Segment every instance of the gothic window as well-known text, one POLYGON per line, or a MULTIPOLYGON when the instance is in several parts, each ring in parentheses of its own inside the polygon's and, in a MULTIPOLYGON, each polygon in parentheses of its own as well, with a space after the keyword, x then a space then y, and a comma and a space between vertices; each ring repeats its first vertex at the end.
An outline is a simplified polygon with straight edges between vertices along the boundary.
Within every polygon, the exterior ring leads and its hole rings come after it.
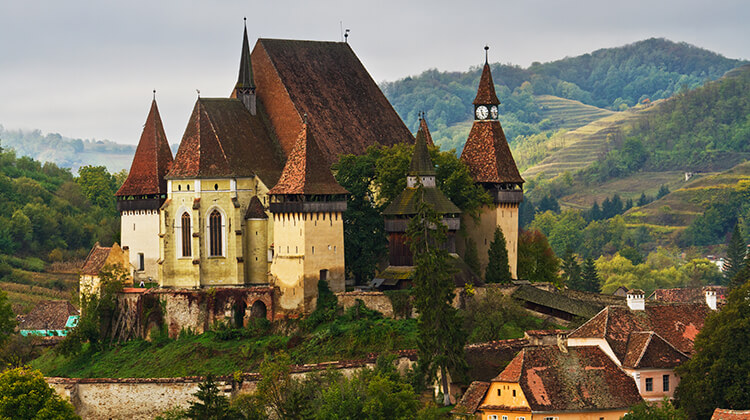
POLYGON ((209 224, 210 256, 222 256, 222 215, 218 210, 214 210, 209 217, 209 224))
POLYGON ((182 255, 183 257, 187 257, 191 256, 191 219, 189 214, 186 211, 181 217, 182 255))

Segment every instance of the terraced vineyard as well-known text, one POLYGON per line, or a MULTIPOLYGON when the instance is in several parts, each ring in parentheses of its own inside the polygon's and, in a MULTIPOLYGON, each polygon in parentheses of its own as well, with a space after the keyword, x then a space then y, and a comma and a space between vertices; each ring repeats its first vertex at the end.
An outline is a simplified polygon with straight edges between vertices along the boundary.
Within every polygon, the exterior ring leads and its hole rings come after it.
POLYGON ((613 111, 584 104, 578 101, 572 100, 550 95, 540 95, 534 97, 542 111, 542 119, 549 119, 556 129, 573 130, 591 123, 602 118, 615 114, 613 111))

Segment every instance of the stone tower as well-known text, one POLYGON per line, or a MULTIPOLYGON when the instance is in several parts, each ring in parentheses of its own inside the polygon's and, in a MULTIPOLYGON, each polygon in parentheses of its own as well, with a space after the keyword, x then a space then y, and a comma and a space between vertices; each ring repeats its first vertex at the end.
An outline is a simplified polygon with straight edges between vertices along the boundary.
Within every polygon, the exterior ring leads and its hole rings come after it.
POLYGON ((488 252, 496 227, 500 227, 505 237, 511 275, 517 279, 518 215, 518 208, 523 198, 523 180, 517 168, 498 118, 499 113, 498 108, 500 102, 497 98, 489 64, 486 60, 479 83, 477 95, 473 102, 475 119, 460 159, 467 165, 475 182, 483 186, 493 199, 493 204, 481 209, 479 221, 465 215, 463 221, 467 234, 467 240, 472 240, 476 244, 482 272, 483 274, 488 262, 488 252))
POLYGON ((347 192, 334 178, 328 165, 311 132, 310 123, 305 121, 296 143, 289 155, 279 181, 268 193, 273 221, 273 259, 271 265, 272 284, 280 290, 279 303, 283 310, 299 310, 308 314, 314 309, 317 297, 317 284, 319 279, 327 281, 332 292, 343 292, 345 288, 344 242, 342 213, 346 210, 347 192))
POLYGON ((134 274, 134 280, 136 285, 141 281, 154 281, 158 278, 159 238, 160 208, 167 197, 167 183, 164 177, 172 165, 173 157, 163 127, 156 102, 154 98, 127 178, 116 194, 117 209, 121 216, 121 242, 123 248, 129 250, 130 260, 134 274))

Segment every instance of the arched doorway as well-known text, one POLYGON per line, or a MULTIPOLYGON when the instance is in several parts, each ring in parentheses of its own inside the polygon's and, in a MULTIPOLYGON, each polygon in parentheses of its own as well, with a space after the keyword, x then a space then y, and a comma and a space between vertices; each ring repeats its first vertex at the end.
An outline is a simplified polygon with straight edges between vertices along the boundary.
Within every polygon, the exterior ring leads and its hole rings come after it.
POLYGON ((257 300, 252 304, 250 312, 251 318, 267 318, 267 309, 265 303, 260 300, 257 300))
POLYGON ((244 327, 244 320, 246 312, 246 307, 244 301, 239 301, 235 303, 233 313, 233 320, 235 328, 240 328, 244 327))

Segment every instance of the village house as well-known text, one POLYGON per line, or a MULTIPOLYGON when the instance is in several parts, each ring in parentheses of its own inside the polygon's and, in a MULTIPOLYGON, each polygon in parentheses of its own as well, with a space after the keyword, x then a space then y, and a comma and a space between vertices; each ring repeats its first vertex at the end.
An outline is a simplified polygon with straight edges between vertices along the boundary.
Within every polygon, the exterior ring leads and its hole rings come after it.
POLYGON ((541 346, 523 348, 501 373, 488 382, 473 382, 453 411, 454 416, 461 418, 478 418, 484 420, 550 420, 554 419, 609 420, 620 419, 630 407, 642 401, 634 382, 597 346, 585 346, 565 349, 557 346, 541 346))
POLYGON ((77 325, 80 313, 69 301, 60 300, 41 301, 27 314, 19 317, 18 327, 19 333, 23 336, 55 337, 60 336, 66 336, 69 329, 73 328, 77 325))
MULTIPOLYGON (((97 242, 89 253, 82 266, 79 281, 79 299, 84 296, 98 294, 101 282, 100 273, 105 266, 115 267, 119 267, 129 274, 133 274, 129 258, 129 251, 120 247, 116 242, 110 247, 103 247, 97 242)), ((132 285, 132 278, 130 278, 128 283, 132 285)))

